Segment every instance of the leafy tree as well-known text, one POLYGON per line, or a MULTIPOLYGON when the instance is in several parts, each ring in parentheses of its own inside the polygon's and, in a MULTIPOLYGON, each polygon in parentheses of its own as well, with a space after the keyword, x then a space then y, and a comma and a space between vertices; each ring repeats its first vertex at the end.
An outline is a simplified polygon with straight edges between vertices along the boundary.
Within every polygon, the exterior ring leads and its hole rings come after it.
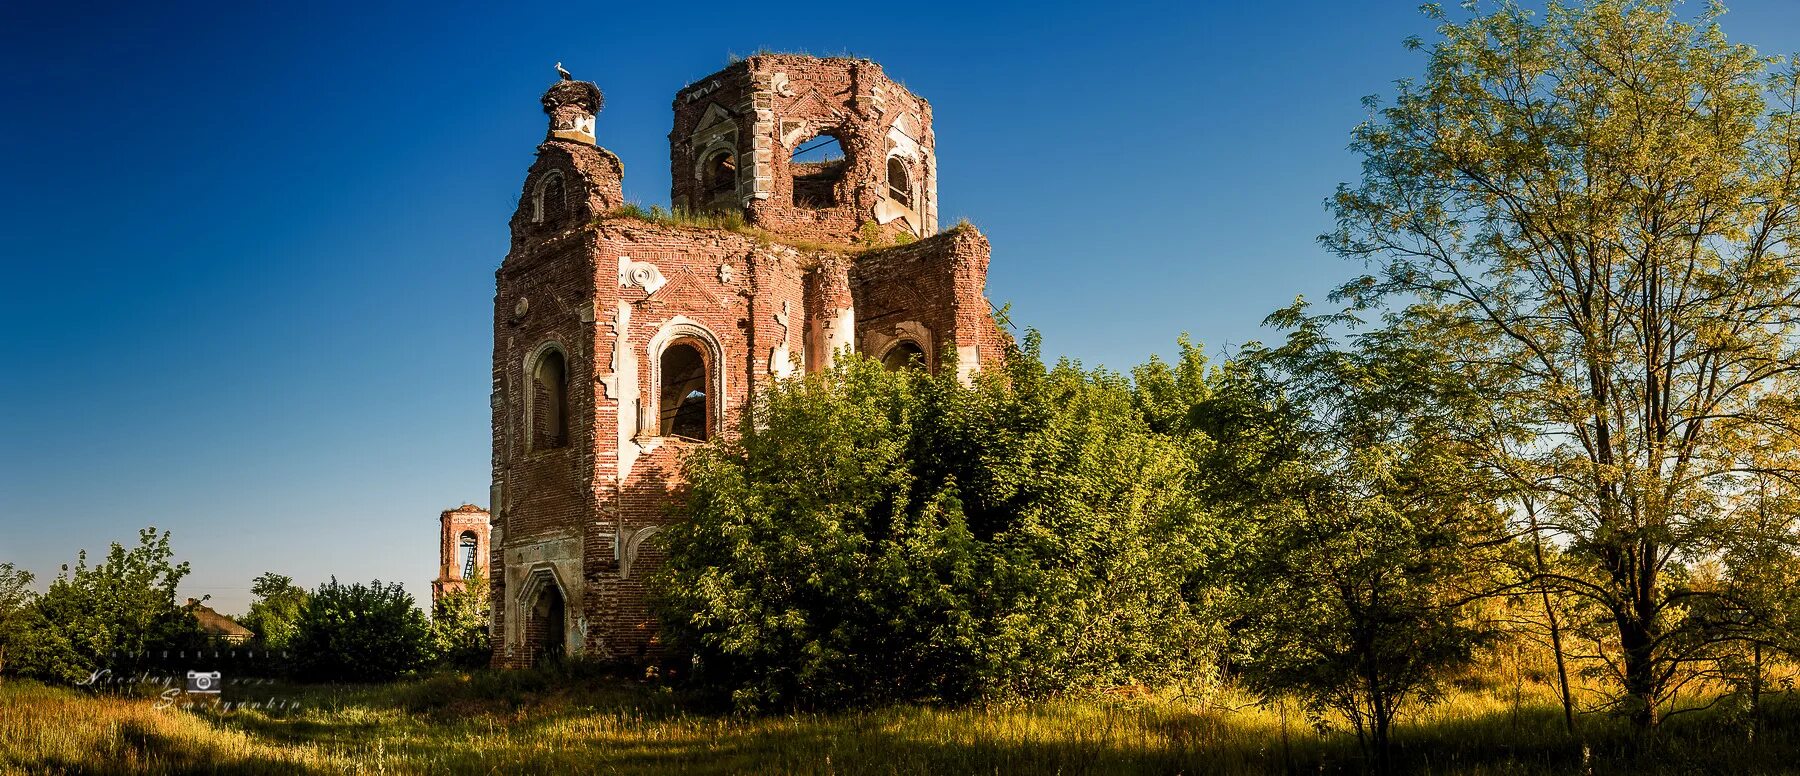
POLYGON ((169 533, 150 528, 140 531, 138 546, 129 549, 113 542, 104 561, 89 567, 86 551, 82 551, 73 570, 67 565, 36 604, 43 617, 72 648, 79 672, 124 665, 151 651, 194 644, 199 640, 199 626, 188 607, 177 605, 177 587, 190 571, 188 563, 174 563, 169 533))
POLYGON ((256 597, 242 623, 256 634, 256 640, 266 648, 278 650, 289 648, 296 633, 299 622, 308 600, 308 592, 303 588, 294 584, 292 578, 272 572, 265 572, 253 581, 251 592, 256 597))
POLYGON ((30 586, 34 577, 30 572, 18 569, 11 563, 0 563, 0 675, 6 672, 7 649, 20 640, 27 625, 25 618, 27 613, 35 613, 35 593, 30 586))
POLYGON ((1225 489, 1214 496, 1237 501, 1233 513, 1253 517, 1230 556, 1235 655, 1252 687, 1270 693, 1296 692, 1305 697, 1316 720, 1328 710, 1344 714, 1379 765, 1387 761, 1391 723, 1407 708, 1436 698, 1446 670, 1470 662, 1478 647, 1496 636, 1493 626, 1475 616, 1469 604, 1496 590, 1501 529, 1498 493, 1453 431, 1480 418, 1483 402, 1446 369, 1442 353, 1415 345, 1404 330, 1384 329, 1361 335, 1351 348, 1338 348, 1326 334, 1331 326, 1355 323, 1340 316, 1308 317, 1300 303, 1273 316, 1270 321, 1293 329, 1285 345, 1273 348, 1252 344, 1239 357, 1244 382, 1272 412, 1287 416, 1274 426, 1285 430, 1275 457, 1262 436, 1252 437, 1252 460, 1268 462, 1238 476, 1256 487, 1225 489))
POLYGON ((380 582, 341 584, 334 578, 313 591, 303 609, 292 644, 301 676, 314 681, 386 681, 408 674, 425 665, 430 655, 429 629, 425 617, 401 585, 380 582))
POLYGON ((1332 204, 1340 227, 1323 240, 1344 256, 1368 261, 1375 270, 1341 291, 1364 306, 1395 301, 1469 367, 1495 375, 1491 404, 1510 416, 1496 428, 1529 432, 1523 445, 1489 441, 1481 455, 1543 507, 1542 528, 1569 549, 1576 573, 1544 573, 1566 595, 1587 598, 1610 632, 1603 654, 1621 706, 1642 730, 1654 725, 1690 666, 1707 660, 1721 644, 1708 619, 1687 613, 1722 602, 1721 591, 1690 586, 1687 572, 1696 561, 1747 538, 1752 472, 1795 474, 1800 440, 1794 433, 1800 313, 1795 235, 1800 222, 1800 73, 1726 39, 1716 22, 1723 9, 1715 3, 1689 24, 1664 3, 1595 0, 1573 7, 1553 2, 1540 20, 1509 1, 1490 13, 1442 25, 1423 80, 1401 82, 1397 99, 1354 132, 1353 147, 1364 157, 1362 183, 1339 188, 1332 204))
POLYGON ((72 681, 79 679, 78 660, 66 638, 45 619, 37 604, 37 595, 31 588, 33 575, 8 563, 0 563, 0 676, 11 675, 27 676, 49 680, 72 681))
POLYGON ((1045 370, 1032 338, 1007 360, 1007 371, 964 387, 949 370, 935 377, 916 370, 887 371, 873 361, 846 357, 829 373, 783 383, 759 396, 742 436, 689 455, 684 470, 691 489, 688 516, 661 535, 670 559, 654 584, 666 632, 680 649, 695 656, 699 680, 732 693, 741 707, 834 706, 1043 694, 1087 684, 1156 679, 1184 668, 1199 625, 1180 589, 1189 573, 1194 516, 1180 486, 1186 462, 1170 444, 1146 432, 1122 378, 1063 365, 1045 370))
POLYGON ((473 668, 487 665, 491 658, 490 635, 490 620, 491 614, 489 585, 478 567, 461 588, 444 593, 435 604, 430 628, 433 652, 437 660, 453 666, 473 668))

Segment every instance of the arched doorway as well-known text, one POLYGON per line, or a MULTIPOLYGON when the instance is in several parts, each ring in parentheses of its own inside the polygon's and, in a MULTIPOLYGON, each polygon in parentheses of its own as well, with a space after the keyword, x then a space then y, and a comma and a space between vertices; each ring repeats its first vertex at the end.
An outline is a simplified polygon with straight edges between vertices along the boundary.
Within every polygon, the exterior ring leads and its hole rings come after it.
POLYGON ((564 600, 558 587, 552 583, 542 588, 531 608, 527 629, 527 645, 532 666, 560 660, 564 655, 566 641, 564 600))

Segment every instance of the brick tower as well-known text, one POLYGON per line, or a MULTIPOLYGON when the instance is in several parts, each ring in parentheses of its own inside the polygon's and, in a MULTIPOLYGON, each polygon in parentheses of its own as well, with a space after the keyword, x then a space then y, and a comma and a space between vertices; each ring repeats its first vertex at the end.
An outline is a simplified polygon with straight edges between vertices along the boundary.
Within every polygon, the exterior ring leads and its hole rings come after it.
POLYGON ((490 516, 488 511, 471 504, 464 504, 456 508, 443 511, 440 516, 440 572, 432 586, 433 607, 447 593, 463 589, 465 581, 479 575, 487 578, 490 564, 490 516))
POLYGON ((655 628, 645 600, 644 579, 661 561, 654 537, 683 501, 679 459, 688 450, 733 432, 753 392, 789 375, 827 368, 836 354, 854 350, 891 363, 955 369, 962 378, 999 361, 1003 342, 983 293, 989 252, 987 240, 970 226, 937 233, 930 107, 887 79, 872 61, 784 56, 752 56, 677 93, 671 153, 677 173, 671 196, 677 207, 742 208, 755 233, 655 222, 619 212, 622 168, 617 157, 594 144, 594 120, 603 100, 595 85, 563 77, 542 98, 550 122, 511 222, 511 248, 496 276, 493 376, 492 595, 496 665, 522 666, 558 653, 637 661, 656 651, 655 628), (789 164, 787 151, 820 134, 833 134, 846 150, 841 161, 789 164))
POLYGON ((741 209, 751 225, 811 240, 847 243, 875 227, 889 238, 897 233, 919 238, 936 233, 936 168, 930 104, 887 78, 879 65, 868 60, 841 58, 825 59, 791 55, 758 55, 737 62, 681 90, 674 101, 675 120, 671 140, 673 206, 678 209, 741 209), (795 162, 793 153, 834 140, 842 151, 841 159, 795 162))

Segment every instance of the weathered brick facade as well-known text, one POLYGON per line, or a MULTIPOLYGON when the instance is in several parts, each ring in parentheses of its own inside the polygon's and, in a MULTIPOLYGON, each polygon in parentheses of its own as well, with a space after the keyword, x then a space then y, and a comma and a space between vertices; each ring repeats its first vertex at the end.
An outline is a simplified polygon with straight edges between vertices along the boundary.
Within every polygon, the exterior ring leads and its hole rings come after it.
POLYGON ((471 504, 464 504, 454 509, 444 510, 440 515, 440 571, 432 586, 432 599, 434 606, 447 593, 463 589, 465 581, 474 576, 474 571, 487 578, 490 565, 490 515, 488 511, 471 504))
POLYGON ((672 205, 679 209, 742 209, 750 224, 787 235, 822 242, 849 242, 862 239, 872 223, 884 238, 902 233, 921 238, 937 232, 935 142, 930 104, 887 78, 879 65, 869 60, 760 54, 739 61, 680 90, 674 101, 675 123, 671 133, 672 205), (844 156, 840 162, 791 162, 792 153, 824 138, 836 138, 844 156))
POLYGON ((681 502, 680 458, 693 447, 733 432, 754 391, 791 374, 822 370, 844 347, 879 357, 915 347, 934 370, 951 353, 961 376, 998 363, 1003 343, 984 294, 988 241, 967 225, 936 235, 935 176, 929 105, 894 84, 871 61, 783 56, 754 56, 679 92, 675 108, 673 200, 678 207, 742 208, 756 234, 663 224, 618 214, 622 170, 617 157, 593 144, 592 125, 602 97, 592 84, 564 79, 543 98, 551 129, 527 175, 519 209, 512 219, 512 248, 497 274, 493 376, 492 592, 496 664, 522 667, 551 652, 639 660, 657 649, 643 582, 662 559, 652 538, 681 502), (847 151, 833 204, 823 208, 795 206, 786 150, 821 132, 835 133, 847 151), (858 240, 904 234, 924 238, 905 245, 859 251, 858 240), (743 168, 725 184, 703 176, 709 158, 722 170, 743 168), (900 192, 886 176, 890 165, 910 165, 900 192))

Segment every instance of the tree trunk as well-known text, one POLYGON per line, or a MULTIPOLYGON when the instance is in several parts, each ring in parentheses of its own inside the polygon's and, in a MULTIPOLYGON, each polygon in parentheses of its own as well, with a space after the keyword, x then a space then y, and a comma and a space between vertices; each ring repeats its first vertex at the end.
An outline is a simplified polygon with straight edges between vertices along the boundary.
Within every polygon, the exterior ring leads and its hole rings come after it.
POLYGON ((1619 619, 1619 626, 1623 655, 1625 688, 1634 703, 1630 717, 1633 725, 1641 734, 1650 731, 1658 722, 1658 683, 1655 673, 1658 668, 1653 658, 1652 647, 1654 628, 1639 614, 1635 612, 1619 619))
POLYGON ((1762 725, 1762 706, 1761 701, 1763 673, 1763 650, 1761 644, 1753 644, 1753 674, 1751 680, 1751 715, 1750 738, 1753 742, 1762 725))
MULTIPOLYGON (((1575 731, 1572 697, 1559 622, 1548 587, 1540 586, 1542 602, 1546 616, 1557 673, 1559 693, 1565 719, 1565 729, 1572 735, 1575 731)), ((1526 508, 1534 543, 1534 552, 1537 570, 1541 574, 1547 571, 1542 540, 1535 512, 1535 504, 1527 500, 1526 508)))

